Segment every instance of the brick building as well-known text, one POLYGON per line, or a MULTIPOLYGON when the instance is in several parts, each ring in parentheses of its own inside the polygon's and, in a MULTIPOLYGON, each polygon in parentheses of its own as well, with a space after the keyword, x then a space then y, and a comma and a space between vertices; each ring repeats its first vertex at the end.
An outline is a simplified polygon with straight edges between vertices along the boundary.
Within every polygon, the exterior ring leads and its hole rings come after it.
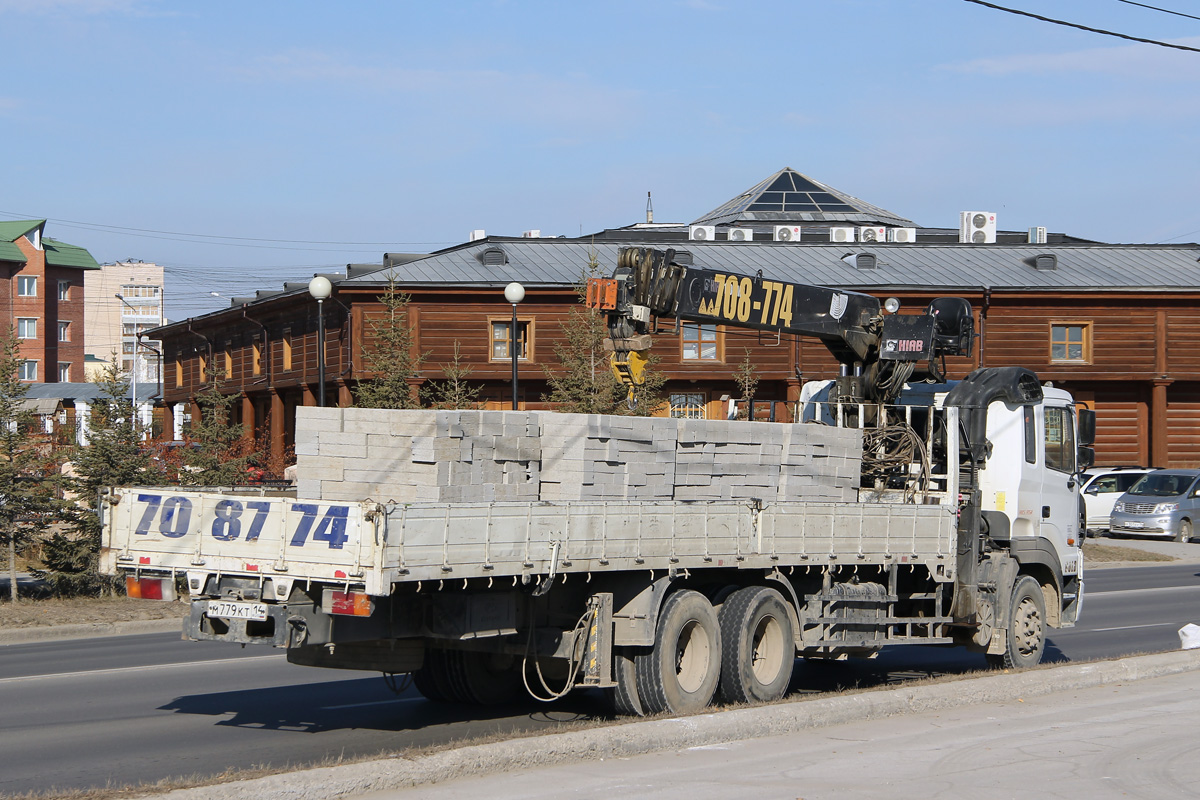
POLYGON ((0 221, 0 283, 0 327, 10 328, 20 341, 21 379, 33 383, 84 382, 84 276, 88 271, 98 269, 99 265, 86 249, 49 238, 44 235, 46 220, 0 221))

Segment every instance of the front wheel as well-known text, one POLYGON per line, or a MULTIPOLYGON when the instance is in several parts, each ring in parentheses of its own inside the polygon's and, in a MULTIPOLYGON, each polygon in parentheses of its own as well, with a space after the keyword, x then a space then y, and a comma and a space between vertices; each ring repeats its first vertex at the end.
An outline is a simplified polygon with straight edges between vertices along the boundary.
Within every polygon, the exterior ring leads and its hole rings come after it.
POLYGON ((988 661, 993 667, 1023 669, 1037 665, 1043 656, 1046 637, 1046 626, 1045 599, 1040 585, 1033 577, 1026 575, 1020 577, 1014 587, 1011 599, 1005 650, 1002 654, 987 654, 988 661))
POLYGON ((1175 541, 1181 543, 1186 543, 1191 540, 1193 533, 1193 527, 1191 521, 1186 519, 1181 521, 1175 537, 1175 541))
POLYGON ((706 597, 692 590, 682 590, 668 598, 660 613, 654 645, 649 651, 638 655, 635 660, 638 693, 645 713, 690 713, 702 710, 711 702, 718 684, 721 662, 721 633, 716 611, 706 597))

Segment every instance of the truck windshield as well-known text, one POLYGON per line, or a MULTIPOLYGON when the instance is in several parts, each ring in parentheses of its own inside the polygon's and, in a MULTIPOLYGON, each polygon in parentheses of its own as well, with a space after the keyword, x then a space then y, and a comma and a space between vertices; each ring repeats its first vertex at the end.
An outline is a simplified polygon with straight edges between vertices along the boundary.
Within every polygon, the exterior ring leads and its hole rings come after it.
POLYGON ((1194 475, 1180 475, 1149 473, 1141 478, 1129 491, 1130 495, 1164 497, 1181 495, 1186 491, 1195 479, 1194 475))

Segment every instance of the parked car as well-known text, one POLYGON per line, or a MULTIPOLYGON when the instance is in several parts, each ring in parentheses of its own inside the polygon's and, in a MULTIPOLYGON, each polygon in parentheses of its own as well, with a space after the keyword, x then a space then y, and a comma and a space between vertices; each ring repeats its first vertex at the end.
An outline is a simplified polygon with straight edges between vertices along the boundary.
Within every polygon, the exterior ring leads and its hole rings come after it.
POLYGON ((1170 538, 1178 542, 1188 542, 1195 534, 1195 521, 1200 519, 1200 469, 1165 469, 1147 473, 1116 501, 1110 520, 1110 535, 1138 535, 1170 538))
POLYGON ((1082 491, 1086 509, 1086 527, 1089 532, 1108 531, 1110 518, 1115 503, 1119 497, 1130 489, 1143 476, 1154 469, 1140 466, 1110 466, 1085 469, 1082 491))

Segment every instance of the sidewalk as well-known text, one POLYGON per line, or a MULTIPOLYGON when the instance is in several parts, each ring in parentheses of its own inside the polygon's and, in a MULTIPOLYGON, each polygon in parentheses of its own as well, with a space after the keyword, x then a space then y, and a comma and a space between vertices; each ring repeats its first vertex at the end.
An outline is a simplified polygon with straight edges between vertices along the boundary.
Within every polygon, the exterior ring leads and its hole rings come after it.
POLYGON ((654 800, 724 800, 741 797, 817 800, 821 798, 1007 798, 1029 796, 1044 798, 1195 798, 1200 796, 1200 744, 1196 738, 1200 707, 1200 673, 1194 671, 1158 678, 959 707, 842 724, 781 736, 670 750, 663 753, 543 768, 451 781, 437 785, 359 795, 360 800, 444 800, 486 797, 490 800, 556 800, 560 798, 650 798, 654 800))

